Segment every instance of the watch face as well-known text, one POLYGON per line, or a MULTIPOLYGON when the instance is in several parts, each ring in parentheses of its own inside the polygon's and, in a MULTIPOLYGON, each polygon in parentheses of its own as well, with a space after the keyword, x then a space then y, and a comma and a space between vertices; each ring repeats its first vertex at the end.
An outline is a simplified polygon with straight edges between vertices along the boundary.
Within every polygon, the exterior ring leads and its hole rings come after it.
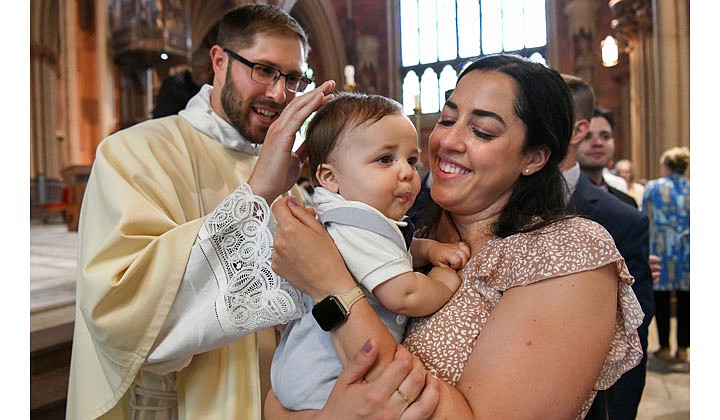
POLYGON ((312 310, 313 315, 316 321, 324 331, 330 331, 342 323, 346 317, 346 312, 342 306, 334 296, 329 296, 315 305, 312 310))

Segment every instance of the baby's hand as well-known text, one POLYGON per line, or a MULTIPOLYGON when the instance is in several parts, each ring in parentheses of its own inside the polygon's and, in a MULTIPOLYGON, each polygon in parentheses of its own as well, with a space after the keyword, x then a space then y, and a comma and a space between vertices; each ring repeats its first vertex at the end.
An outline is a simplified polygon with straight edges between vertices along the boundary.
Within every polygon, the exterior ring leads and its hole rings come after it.
POLYGON ((470 249, 468 245, 463 242, 453 243, 449 243, 435 242, 430 249, 428 255, 429 262, 435 266, 451 268, 455 270, 459 270, 463 268, 470 258, 470 249))

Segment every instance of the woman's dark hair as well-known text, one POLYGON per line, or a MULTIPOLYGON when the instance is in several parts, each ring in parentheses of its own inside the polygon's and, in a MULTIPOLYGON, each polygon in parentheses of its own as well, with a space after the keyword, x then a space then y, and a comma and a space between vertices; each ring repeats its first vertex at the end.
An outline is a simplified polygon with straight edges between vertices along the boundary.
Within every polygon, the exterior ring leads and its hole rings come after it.
MULTIPOLYGON (((503 54, 483 57, 467 66, 459 76, 458 81, 471 72, 476 71, 488 72, 493 71, 501 72, 514 80, 516 85, 515 112, 527 127, 524 148, 524 152, 545 146, 549 150, 550 155, 544 167, 533 175, 519 177, 507 204, 502 211, 495 227, 495 236, 506 237, 519 232, 531 231, 565 217, 567 213, 565 201, 566 184, 559 165, 566 156, 574 125, 573 99, 569 88, 558 71, 518 56, 503 54)), ((434 229, 439 218, 438 206, 434 203, 434 222, 428 224, 427 219, 420 221, 421 232, 426 234, 434 229)))

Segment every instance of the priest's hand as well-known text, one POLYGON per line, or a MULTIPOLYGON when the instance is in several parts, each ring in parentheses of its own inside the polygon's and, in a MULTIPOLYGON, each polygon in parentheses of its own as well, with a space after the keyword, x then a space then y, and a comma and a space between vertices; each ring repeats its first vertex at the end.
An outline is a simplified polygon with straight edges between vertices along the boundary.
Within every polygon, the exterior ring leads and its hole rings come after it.
POLYGON ((291 188, 299 176, 301 167, 307 156, 303 144, 296 152, 292 151, 297 133, 306 119, 321 106, 333 98, 332 91, 335 86, 335 82, 330 80, 323 83, 315 89, 302 95, 296 97, 288 104, 279 117, 269 128, 258 160, 248 182, 254 194, 261 196, 269 203, 273 202, 278 196, 291 188))

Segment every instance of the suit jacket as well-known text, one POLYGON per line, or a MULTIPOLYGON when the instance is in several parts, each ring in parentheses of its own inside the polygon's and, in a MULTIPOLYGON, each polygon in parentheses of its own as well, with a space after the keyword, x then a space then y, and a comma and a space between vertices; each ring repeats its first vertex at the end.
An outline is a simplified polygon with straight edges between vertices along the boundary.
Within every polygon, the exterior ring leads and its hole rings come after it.
POLYGON ((638 207, 637 203, 633 197, 617 189, 610 186, 608 186, 608 192, 612 195, 636 209, 638 208, 638 207))
POLYGON ((433 202, 430 192, 430 187, 427 183, 429 172, 421 176, 421 189, 414 203, 409 211, 408 210, 407 216, 414 225, 419 225, 427 209, 433 202))
POLYGON ((651 273, 648 261, 649 247, 649 219, 634 207, 629 205, 593 184, 585 174, 581 173, 578 183, 569 203, 569 211, 590 218, 603 226, 612 236, 631 273, 635 279, 633 289, 645 314, 645 322, 648 323, 654 314, 654 304, 651 273))
MULTIPOLYGON (((601 188, 594 185, 585 174, 581 173, 575 191, 570 199, 569 211, 589 218, 601 224, 612 236, 619 251, 625 260, 631 275, 636 279, 632 287, 644 312, 644 320, 638 331, 644 354, 648 343, 648 326, 654 314, 654 302, 652 278, 648 261, 649 247, 649 219, 634 207, 627 204, 601 188)), ((598 418, 622 419, 635 417, 644 386, 646 369, 646 354, 640 365, 625 374, 607 391, 598 393, 587 419, 598 418)))

